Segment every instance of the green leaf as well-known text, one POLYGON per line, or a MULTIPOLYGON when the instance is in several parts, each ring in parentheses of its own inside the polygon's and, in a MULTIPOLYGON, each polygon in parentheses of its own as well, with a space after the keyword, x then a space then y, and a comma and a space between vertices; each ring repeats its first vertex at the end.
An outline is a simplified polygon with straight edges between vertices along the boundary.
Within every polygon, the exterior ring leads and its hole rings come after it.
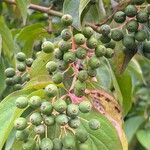
POLYGON ((137 135, 137 138, 138 140, 142 145, 144 147, 148 150, 150 150, 150 129, 146 129, 148 130, 139 130, 136 135, 137 135))
POLYGON ((20 12, 23 19, 23 24, 25 25, 26 24, 27 14, 28 0, 16 0, 16 4, 20 12))
POLYGON ((32 53, 32 50, 34 42, 37 40, 42 40, 44 38, 49 36, 49 35, 45 29, 43 24, 38 23, 36 24, 30 25, 25 27, 17 34, 16 38, 16 42, 22 47, 22 51, 28 55, 29 57, 32 53))
POLYGON ((12 63, 13 66, 15 64, 13 52, 15 51, 15 48, 13 38, 11 32, 7 26, 5 22, 3 17, 1 15, 0 18, 0 32, 2 39, 2 47, 4 56, 8 59, 8 61, 12 63))
POLYGON ((0 56, 1 58, 2 46, 2 36, 0 34, 0 56))
POLYGON ((131 142, 137 131, 140 126, 144 121, 144 118, 140 116, 134 116, 136 117, 132 117, 130 118, 125 121, 125 132, 129 143, 131 143, 131 142))

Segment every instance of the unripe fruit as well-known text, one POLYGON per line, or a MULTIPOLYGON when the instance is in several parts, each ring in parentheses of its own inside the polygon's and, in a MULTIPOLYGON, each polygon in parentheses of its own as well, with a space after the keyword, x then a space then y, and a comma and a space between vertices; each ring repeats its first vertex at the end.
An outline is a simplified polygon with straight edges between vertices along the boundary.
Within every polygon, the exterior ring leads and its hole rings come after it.
POLYGON ((21 62, 17 64, 17 67, 18 71, 23 72, 26 70, 26 64, 23 62, 21 62))
POLYGON ((94 37, 90 37, 86 42, 87 47, 91 49, 93 49, 97 47, 98 42, 96 38, 94 37))
POLYGON ((135 20, 130 20, 126 25, 127 30, 130 32, 136 32, 138 29, 139 25, 137 21, 135 20))
POLYGON ((73 19, 71 15, 67 14, 63 15, 61 19, 61 23, 65 26, 69 26, 72 25, 73 19))
POLYGON ((65 61, 60 61, 59 60, 58 65, 59 70, 63 71, 67 69, 68 67, 68 63, 64 62, 65 61))
POLYGON ((74 90, 74 94, 78 97, 80 97, 84 96, 85 92, 85 90, 79 91, 81 90, 78 90, 75 86, 74 90))
POLYGON ((28 105, 28 98, 22 96, 17 98, 15 104, 17 105, 15 106, 21 109, 23 109, 27 107, 28 105))
POLYGON ((131 3, 135 5, 141 5, 146 1, 144 0, 132 0, 131 3))
POLYGON ((68 150, 73 150, 75 147, 75 138, 71 135, 65 135, 62 139, 63 147, 68 150))
POLYGON ((104 36, 108 36, 109 32, 110 34, 111 29, 109 25, 105 24, 103 25, 102 26, 98 28, 98 32, 102 34, 104 36))
POLYGON ((41 103, 41 98, 38 96, 32 96, 29 100, 29 104, 32 108, 36 108, 40 107, 41 103))
POLYGON ((13 88, 15 91, 20 90, 21 90, 23 86, 20 84, 15 84, 13 88))
POLYGON ((43 138, 41 141, 40 145, 40 149, 43 150, 52 150, 53 148, 53 143, 51 139, 47 138, 43 138))
POLYGON ((73 104, 69 104, 67 108, 67 115, 72 118, 75 118, 77 115, 78 117, 79 111, 78 105, 73 104))
POLYGON ((81 45, 85 43, 86 40, 83 34, 79 33, 75 35, 74 38, 75 42, 77 45, 81 45))
POLYGON ((56 118, 56 123, 62 126, 66 125, 68 122, 69 121, 67 116, 64 114, 59 114, 56 118))
POLYGON ((97 73, 96 69, 94 69, 90 67, 89 66, 87 72, 90 77, 94 77, 98 74, 97 73))
POLYGON ((19 52, 18 54, 17 52, 16 59, 21 62, 25 61, 26 57, 26 56, 23 52, 19 52))
POLYGON ((87 53, 87 51, 83 48, 79 47, 78 49, 77 47, 76 53, 76 57, 79 59, 84 59, 86 57, 87 53))
POLYGON ((11 86, 15 84, 14 81, 14 79, 12 78, 6 78, 5 81, 6 85, 11 86))
POLYGON ((45 130, 45 126, 43 125, 39 125, 34 127, 34 131, 35 133, 40 135, 43 134, 44 134, 45 130))
POLYGON ((76 119, 70 119, 68 123, 70 127, 75 129, 79 127, 80 125, 80 119, 78 118, 74 118, 76 119))
POLYGON ((126 15, 123 11, 119 11, 115 13, 114 17, 113 17, 115 22, 120 23, 124 23, 126 19, 126 15))
POLYGON ((46 68, 49 73, 55 72, 57 68, 57 63, 54 61, 50 61, 46 64, 46 68))
POLYGON ((54 50, 54 44, 53 43, 49 41, 45 41, 45 43, 44 41, 41 47, 43 51, 43 52, 48 53, 52 53, 54 50))
POLYGON ((90 150, 89 145, 85 143, 80 143, 79 146, 79 150, 90 150))
POLYGON ((17 76, 17 75, 13 77, 14 83, 18 84, 22 82, 22 80, 21 76, 17 76))
POLYGON ((136 17, 137 21, 140 23, 146 23, 148 21, 149 17, 149 14, 148 16, 147 12, 140 10, 142 11, 139 11, 136 17))
POLYGON ((78 140, 82 143, 85 143, 83 142, 87 141, 88 137, 89 137, 88 132, 81 128, 79 128, 78 130, 77 128, 75 135, 78 140))
POLYGON ((53 84, 50 84, 45 87, 45 93, 48 95, 46 96, 52 97, 56 96, 58 91, 58 90, 57 86, 53 84))
POLYGON ((40 113, 36 112, 35 111, 32 115, 31 113, 30 120, 30 121, 32 124, 37 126, 41 124, 42 120, 42 117, 40 113))
POLYGON ((92 69, 96 69, 100 66, 100 62, 98 58, 94 56, 93 56, 89 59, 88 64, 92 69))
POLYGON ((70 48, 71 50, 71 43, 67 41, 62 41, 64 40, 60 41, 58 44, 58 48, 59 46, 60 51, 65 52, 67 52, 70 48))
POLYGON ((26 62, 25 62, 27 66, 27 67, 31 67, 33 63, 34 60, 31 58, 26 59, 26 62))
POLYGON ((114 53, 113 49, 109 48, 106 49, 105 57, 108 58, 112 58, 114 54, 114 53))
POLYGON ((89 127, 93 130, 95 130, 99 129, 100 126, 100 122, 96 119, 91 119, 89 122, 89 127))
POLYGON ((82 31, 83 35, 87 38, 89 38, 94 34, 94 30, 90 27, 84 27, 82 31))
POLYGON ((75 86, 74 87, 76 90, 82 92, 83 94, 86 88, 86 83, 82 82, 79 80, 78 80, 75 82, 75 86))
POLYGON ((69 63, 73 63, 76 59, 75 53, 71 52, 68 52, 64 54, 63 58, 64 62, 69 63))
POLYGON ((27 82, 25 81, 30 81, 30 74, 28 73, 26 74, 24 74, 26 75, 22 77, 22 83, 27 82))
POLYGON ((142 31, 137 31, 139 32, 135 33, 135 39, 140 42, 142 42, 146 39, 146 35, 145 31, 141 30, 142 31))
POLYGON ((54 116, 45 116, 44 119, 44 123, 48 126, 54 125, 55 121, 54 116))
POLYGON ((87 113, 91 111, 92 107, 91 103, 88 101, 82 101, 79 105, 79 110, 83 113, 87 113))
POLYGON ((15 69, 13 68, 7 68, 5 71, 5 76, 9 78, 13 77, 15 74, 15 69))
POLYGON ((17 130, 15 135, 16 139, 16 140, 21 141, 26 141, 28 137, 29 134, 28 133, 26 130, 17 130))
POLYGON ((44 114, 49 115, 52 113, 53 109, 53 108, 50 102, 46 101, 44 102, 42 102, 40 107, 40 111, 44 114))
POLYGON ((81 70, 78 74, 78 79, 82 82, 86 81, 88 78, 88 74, 86 70, 81 70))
POLYGON ((56 73, 52 76, 53 83, 54 82, 56 84, 60 84, 63 80, 63 73, 59 72, 58 72, 56 73))
POLYGON ((96 57, 101 57, 105 55, 106 51, 106 47, 102 45, 98 45, 96 49, 95 48, 95 53, 96 57))
POLYGON ((57 59, 62 60, 63 58, 63 52, 58 48, 56 48, 54 52, 54 57, 57 59))
POLYGON ((67 108, 67 103, 63 100, 60 99, 56 101, 53 106, 56 111, 60 113, 63 113, 67 108))
POLYGON ((105 44, 105 45, 106 48, 110 48, 114 49, 116 45, 116 42, 112 40, 110 42, 105 44))
POLYGON ((34 139, 30 138, 31 139, 28 139, 26 143, 23 143, 22 148, 24 150, 34 150, 36 146, 36 143, 34 139))
POLYGON ((123 45, 128 49, 132 50, 135 46, 135 41, 133 37, 129 35, 125 35, 123 41, 123 45))
POLYGON ((122 40, 124 35, 123 34, 122 30, 118 29, 115 29, 111 31, 111 39, 115 40, 113 41, 118 41, 122 40))
POLYGON ((135 17, 133 16, 137 15, 137 8, 133 5, 129 5, 125 8, 125 12, 126 16, 131 17, 135 17))
POLYGON ((25 118, 21 117, 20 117, 16 119, 14 123, 14 127, 18 130, 24 130, 27 126, 27 120, 25 118))
POLYGON ((145 41, 143 44, 143 52, 146 53, 150 53, 150 41, 145 41))
POLYGON ((62 39, 66 41, 70 39, 72 35, 72 34, 69 29, 64 29, 63 31, 62 29, 61 35, 62 39))
POLYGON ((61 139, 57 138, 56 137, 53 141, 53 150, 62 150, 63 145, 61 139))
POLYGON ((112 39, 108 36, 107 35, 105 36, 102 35, 100 38, 100 41, 105 44, 105 43, 109 43, 111 40, 112 39))

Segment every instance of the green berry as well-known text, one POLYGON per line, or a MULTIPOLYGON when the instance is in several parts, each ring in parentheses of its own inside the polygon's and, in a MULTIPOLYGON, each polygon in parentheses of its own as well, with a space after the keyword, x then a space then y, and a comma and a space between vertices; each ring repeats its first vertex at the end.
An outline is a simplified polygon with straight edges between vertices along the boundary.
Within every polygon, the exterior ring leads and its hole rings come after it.
POLYGON ((75 129, 79 127, 80 125, 80 119, 78 118, 73 118, 75 119, 70 119, 68 123, 70 127, 75 129))
POLYGON ((26 97, 21 96, 17 98, 15 104, 17 105, 15 106, 21 109, 23 109, 27 107, 28 105, 28 98, 26 97))
POLYGON ((62 150, 63 145, 61 139, 57 138, 56 138, 54 139, 53 140, 53 150, 62 150))
POLYGON ((62 40, 62 42, 61 40, 58 44, 58 48, 59 46, 60 51, 65 52, 67 52, 70 48, 71 50, 71 43, 67 41, 62 40))
POLYGON ((61 19, 61 23, 66 26, 68 26, 72 25, 73 19, 71 15, 68 14, 64 14, 66 15, 63 15, 61 19))
POLYGON ((88 78, 88 74, 86 70, 81 70, 78 74, 78 79, 82 82, 86 81, 88 78))
POLYGON ((115 29, 111 31, 111 39, 115 40, 113 41, 118 41, 122 40, 124 35, 123 34, 122 30, 118 29, 115 29))
POLYGON ((135 41, 133 37, 129 35, 125 35, 123 39, 123 44, 126 48, 131 50, 132 49, 135 47, 135 41))
POLYGON ((33 63, 34 60, 32 58, 28 58, 27 60, 26 58, 26 63, 27 67, 31 67, 33 63))
POLYGON ((80 82, 82 81, 78 80, 75 82, 75 86, 74 87, 76 90, 82 92, 83 94, 86 88, 86 83, 84 82, 80 82))
POLYGON ((32 115, 31 113, 30 120, 30 121, 32 124, 37 126, 41 124, 42 120, 42 117, 40 113, 36 112, 35 111, 32 115))
POLYGON ((52 113, 53 109, 53 108, 50 102, 46 101, 44 102, 42 102, 40 107, 40 111, 44 114, 49 115, 52 113))
POLYGON ((55 121, 55 120, 54 116, 45 116, 44 119, 44 123, 48 126, 50 126, 54 125, 55 121))
POLYGON ((149 17, 148 13, 142 10, 140 11, 139 11, 136 17, 137 21, 140 23, 146 23, 148 21, 149 17))
POLYGON ((79 105, 79 110, 83 113, 87 113, 91 111, 92 107, 91 103, 88 101, 82 101, 79 105))
POLYGON ((19 84, 23 81, 22 80, 21 76, 17 76, 17 75, 13 77, 14 82, 15 84, 19 84))
POLYGON ((78 47, 76 51, 76 57, 79 59, 84 59, 86 57, 87 53, 87 52, 84 48, 80 47, 78 47))
POLYGON ((25 118, 21 117, 20 117, 16 119, 14 123, 14 127, 18 130, 24 130, 27 126, 27 120, 25 118))
POLYGON ((44 41, 41 47, 43 51, 43 52, 48 53, 52 53, 54 50, 54 44, 53 43, 49 41, 45 41, 45 43, 44 41))
POLYGON ((79 128, 78 130, 77 128, 75 135, 78 140, 82 143, 85 143, 83 142, 87 141, 88 137, 89 137, 88 132, 81 128, 79 128))
POLYGON ((13 88, 15 91, 20 90, 21 90, 23 86, 20 84, 15 84, 13 88))
POLYGON ((81 91, 76 88, 74 88, 74 92, 75 96, 80 97, 84 96, 85 92, 85 90, 83 90, 81 91))
POLYGON ((101 57, 105 55, 106 51, 106 50, 105 46, 102 45, 98 45, 96 49, 95 48, 95 53, 96 57, 101 57))
POLYGON ((56 118, 56 123, 62 126, 66 125, 68 122, 68 117, 64 114, 59 114, 56 118))
POLYGON ((143 42, 146 38, 146 32, 143 30, 136 32, 135 35, 135 39, 140 42, 143 42))
POLYGON ((64 62, 69 63, 73 63, 76 59, 75 53, 71 52, 68 52, 64 54, 63 58, 64 62))
POLYGON ((63 113, 67 108, 67 102, 66 104, 65 100, 62 100, 60 99, 56 101, 53 106, 56 111, 60 113, 63 113))
POLYGON ((96 119, 91 119, 89 122, 89 127, 93 130, 95 130, 99 129, 100 126, 100 122, 96 119))
POLYGON ((100 62, 98 58, 94 56, 93 56, 89 59, 88 64, 92 69, 96 69, 100 66, 100 62))
POLYGON ((84 27, 82 31, 83 35, 87 38, 89 38, 94 34, 94 30, 90 27, 84 27))
POLYGON ((63 58, 63 51, 62 51, 58 48, 56 48, 54 52, 54 55, 56 59, 62 60, 63 58))
POLYGON ((126 16, 131 17, 133 17, 137 15, 137 10, 136 6, 132 5, 128 5, 125 9, 125 12, 126 16))
POLYGON ((97 47, 98 42, 96 38, 95 37, 91 37, 87 40, 86 44, 88 48, 93 49, 97 47))
POLYGON ((57 95, 58 91, 58 90, 57 86, 53 84, 50 84, 45 87, 45 92, 47 95, 47 96, 51 97, 55 97, 57 95))
POLYGON ((102 25, 99 29, 98 27, 98 32, 102 34, 104 36, 108 36, 111 30, 110 26, 106 24, 102 25))
POLYGON ((83 34, 79 33, 75 35, 74 38, 75 42, 77 45, 81 45, 85 43, 86 40, 83 34))
POLYGON ((114 49, 116 45, 116 42, 112 40, 110 42, 105 44, 104 46, 107 48, 111 48, 114 49))
POLYGON ((146 1, 144 0, 132 0, 131 3, 135 5, 141 5, 146 1))
POLYGON ((98 74, 97 73, 96 69, 94 69, 90 67, 89 66, 87 72, 90 77, 94 77, 98 74))
POLYGON ((126 15, 123 11, 120 11, 116 12, 113 18, 116 23, 124 23, 126 19, 126 15))
POLYGON ((22 150, 35 150, 36 144, 35 140, 31 138, 26 141, 28 142, 23 143, 22 148, 22 150))
POLYGON ((17 67, 18 71, 23 72, 26 70, 26 64, 23 62, 21 62, 17 64, 17 67))
POLYGON ((135 20, 130 20, 126 25, 127 30, 130 32, 136 32, 138 29, 139 25, 137 21, 135 20))
POLYGON ((54 61, 50 61, 46 64, 46 68, 49 73, 55 72, 57 68, 57 63, 54 61))
POLYGON ((39 125, 34 127, 34 132, 37 134, 41 135, 45 133, 45 126, 43 125, 39 125))
POLYGON ((150 53, 150 41, 145 41, 143 44, 143 52, 146 53, 150 53))
POLYGON ((29 100, 29 105, 33 108, 37 108, 41 106, 41 98, 38 96, 32 96, 29 100))
POLYGON ((56 73, 52 76, 53 83, 54 82, 56 84, 60 84, 63 80, 63 73, 59 72, 58 72, 56 73))
POLYGON ((106 36, 102 35, 100 37, 100 41, 105 44, 105 43, 109 43, 111 40, 111 39, 107 34, 106 36))
POLYGON ((15 135, 16 139, 16 140, 21 141, 26 141, 28 137, 29 133, 25 130, 17 130, 15 135))
POLYGON ((28 73, 26 74, 24 74, 26 75, 22 77, 22 83, 27 82, 25 81, 30 81, 30 74, 28 73))
POLYGON ((7 68, 5 71, 5 76, 9 78, 13 77, 15 74, 15 69, 13 68, 7 68))
POLYGON ((68 63, 64 62, 65 61, 60 61, 59 60, 58 65, 59 70, 63 71, 67 69, 68 67, 68 63))
POLYGON ((110 48, 107 48, 106 50, 105 57, 108 58, 112 58, 114 54, 114 50, 110 48))
POLYGON ((74 136, 70 135, 65 135, 62 140, 63 146, 66 150, 73 150, 75 147, 75 140, 74 136))
POLYGON ((90 150, 89 145, 86 143, 80 143, 79 146, 79 150, 90 150))
POLYGON ((23 52, 19 52, 18 54, 17 52, 16 58, 18 61, 23 62, 26 60, 26 56, 23 52))
POLYGON ((51 139, 47 138, 43 138, 41 141, 40 145, 40 149, 43 150, 53 150, 53 143, 51 139))
POLYGON ((62 29, 61 36, 64 41, 70 40, 69 39, 71 38, 72 34, 69 29, 64 29, 63 31, 62 29))
POLYGON ((11 86, 12 86, 16 83, 14 83, 14 79, 12 78, 6 78, 5 81, 6 85, 11 86))
POLYGON ((78 116, 79 112, 79 108, 78 105, 73 104, 69 104, 67 108, 67 115, 72 118, 76 118, 74 117, 78 116))

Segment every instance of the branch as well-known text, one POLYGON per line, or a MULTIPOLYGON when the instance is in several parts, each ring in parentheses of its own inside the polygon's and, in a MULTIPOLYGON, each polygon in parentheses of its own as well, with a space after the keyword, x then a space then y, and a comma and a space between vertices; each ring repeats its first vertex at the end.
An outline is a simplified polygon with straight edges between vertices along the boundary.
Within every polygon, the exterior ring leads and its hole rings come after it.
MULTIPOLYGON (((40 12, 49 14, 50 15, 55 16, 62 17, 63 13, 53 10, 48 7, 46 7, 34 4, 31 4, 27 7, 30 9, 35 10, 40 12)), ((5 2, 12 5, 16 5, 16 2, 13 0, 4 0, 4 2, 5 2)))

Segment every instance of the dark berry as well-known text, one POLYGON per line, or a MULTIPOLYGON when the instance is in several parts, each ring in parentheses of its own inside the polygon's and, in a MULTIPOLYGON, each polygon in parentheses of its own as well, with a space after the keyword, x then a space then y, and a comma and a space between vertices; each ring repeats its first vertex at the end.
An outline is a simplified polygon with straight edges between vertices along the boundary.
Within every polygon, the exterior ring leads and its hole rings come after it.
POLYGON ((111 39, 115 40, 113 41, 118 41, 122 40, 124 36, 122 30, 118 29, 115 29, 111 31, 111 39))
POLYGON ((100 41, 105 44, 105 43, 109 43, 111 40, 111 38, 110 37, 106 35, 107 36, 101 35, 100 37, 100 41))
POLYGON ((140 11, 139 11, 136 17, 137 21, 140 23, 146 23, 148 21, 149 17, 148 13, 142 10, 140 11))
POLYGON ((115 13, 114 17, 113 17, 115 22, 120 23, 124 23, 126 19, 126 15, 123 11, 119 11, 115 13))
POLYGON ((34 60, 32 58, 28 58, 27 60, 26 58, 26 63, 27 67, 31 67, 34 60))
POLYGON ((137 15, 137 10, 136 6, 132 5, 128 5, 125 9, 125 12, 126 16, 131 17, 133 17, 137 15))
POLYGON ((114 49, 116 45, 116 42, 112 40, 110 42, 105 44, 105 45, 106 48, 110 48, 114 49))

